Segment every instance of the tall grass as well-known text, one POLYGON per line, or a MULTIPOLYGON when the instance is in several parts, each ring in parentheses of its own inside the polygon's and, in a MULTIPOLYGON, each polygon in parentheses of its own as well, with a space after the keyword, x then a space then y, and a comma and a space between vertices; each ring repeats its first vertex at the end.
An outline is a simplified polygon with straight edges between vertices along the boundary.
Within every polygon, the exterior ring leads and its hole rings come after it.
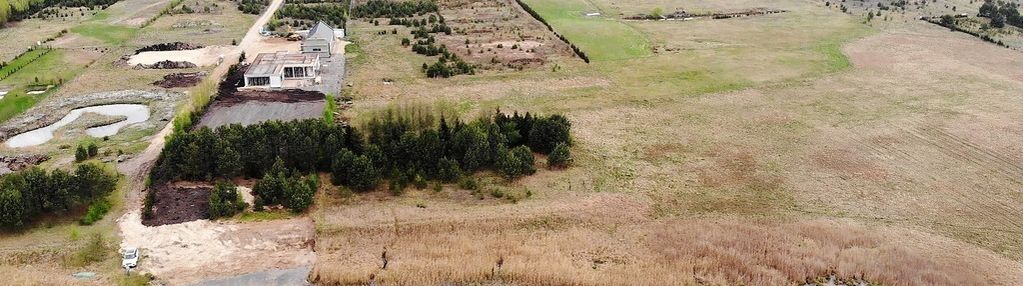
POLYGON ((173 121, 175 133, 182 132, 190 128, 209 104, 216 96, 220 79, 223 73, 216 75, 216 72, 205 79, 196 86, 189 90, 189 101, 182 105, 175 117, 173 121))
POLYGON ((326 104, 323 113, 323 120, 328 124, 333 125, 335 122, 335 113, 337 110, 336 104, 337 105, 334 95, 331 93, 327 93, 325 97, 326 104))
POLYGON ((99 233, 92 233, 85 245, 76 251, 70 259, 67 264, 76 267, 81 267, 105 260, 108 256, 111 249, 105 237, 99 233))
POLYGON ((984 277, 985 265, 960 265, 955 257, 902 246, 891 237, 866 228, 822 222, 788 223, 783 224, 742 221, 687 221, 611 224, 600 227, 600 223, 584 218, 549 217, 535 220, 436 221, 419 225, 401 224, 360 227, 352 226, 332 232, 326 226, 318 239, 319 264, 315 267, 312 278, 321 284, 334 285, 378 284, 384 285, 500 284, 553 285, 794 285, 834 275, 839 278, 891 285, 978 285, 987 283, 984 277), (383 270, 380 257, 386 248, 389 266, 383 270))

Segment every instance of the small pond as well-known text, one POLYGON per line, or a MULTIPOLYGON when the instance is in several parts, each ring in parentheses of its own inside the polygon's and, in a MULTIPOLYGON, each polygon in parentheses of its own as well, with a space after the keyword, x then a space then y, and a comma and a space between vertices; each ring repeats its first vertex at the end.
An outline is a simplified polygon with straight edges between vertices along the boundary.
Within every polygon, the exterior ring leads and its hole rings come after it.
POLYGON ((110 116, 126 116, 127 119, 114 123, 85 129, 86 134, 95 137, 111 136, 117 134, 119 130, 123 127, 148 120, 150 116, 150 110, 148 106, 140 104, 112 104, 108 105, 93 106, 75 109, 71 111, 64 117, 58 121, 48 126, 23 133, 8 139, 5 143, 8 147, 15 148, 39 145, 44 143, 52 139, 56 130, 73 122, 85 113, 93 113, 110 116))

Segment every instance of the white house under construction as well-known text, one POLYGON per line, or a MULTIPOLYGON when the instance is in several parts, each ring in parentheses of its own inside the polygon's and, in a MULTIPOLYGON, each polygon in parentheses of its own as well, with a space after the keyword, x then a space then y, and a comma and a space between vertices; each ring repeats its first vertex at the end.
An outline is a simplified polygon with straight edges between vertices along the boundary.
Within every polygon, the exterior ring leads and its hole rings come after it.
POLYGON ((320 66, 319 55, 315 54, 306 54, 282 52, 275 53, 261 53, 257 55, 244 74, 244 85, 248 88, 274 88, 297 87, 304 86, 312 82, 318 81, 318 75, 320 66))

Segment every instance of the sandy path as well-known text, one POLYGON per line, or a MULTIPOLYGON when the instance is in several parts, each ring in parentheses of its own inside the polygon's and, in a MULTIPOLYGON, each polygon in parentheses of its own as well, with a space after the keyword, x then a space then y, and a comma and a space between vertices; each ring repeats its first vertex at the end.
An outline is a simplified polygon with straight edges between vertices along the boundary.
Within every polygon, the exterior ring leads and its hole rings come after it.
POLYGON ((262 271, 269 269, 286 269, 311 265, 316 259, 312 249, 314 234, 313 221, 308 218, 240 224, 201 220, 177 224, 148 227, 141 224, 140 212, 135 210, 120 218, 117 223, 124 235, 122 245, 140 247, 143 257, 139 270, 151 273, 173 285, 185 285, 208 279, 262 271))
POLYGON ((198 49, 173 51, 150 51, 144 52, 131 56, 128 62, 131 65, 143 64, 146 65, 151 65, 157 62, 166 60, 175 61, 185 61, 190 62, 199 66, 213 66, 219 64, 222 56, 226 59, 226 55, 235 51, 235 47, 225 46, 211 46, 198 49))

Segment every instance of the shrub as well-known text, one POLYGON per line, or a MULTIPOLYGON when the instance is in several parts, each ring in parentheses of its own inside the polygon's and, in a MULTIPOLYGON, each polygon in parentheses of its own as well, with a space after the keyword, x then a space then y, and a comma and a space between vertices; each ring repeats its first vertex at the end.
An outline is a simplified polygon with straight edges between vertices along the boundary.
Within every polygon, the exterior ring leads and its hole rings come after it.
POLYGON ((111 206, 108 200, 102 199, 97 201, 90 205, 84 217, 80 220, 80 224, 85 225, 91 225, 96 222, 102 219, 109 210, 110 210, 111 206))
POLYGON ((81 162, 86 160, 89 158, 88 151, 84 146, 80 145, 78 145, 76 149, 75 156, 75 161, 77 162, 81 162))
POLYGON ((563 142, 558 144, 552 151, 548 156, 547 164, 549 168, 561 168, 568 167, 572 163, 572 159, 571 155, 570 150, 567 144, 563 142))
POLYGON ((87 147, 88 156, 91 157, 95 157, 97 154, 98 156, 98 149, 97 145, 94 144, 96 143, 89 143, 87 147))
POLYGON ((460 180, 458 185, 460 189, 471 190, 477 190, 479 186, 479 185, 477 181, 474 177, 470 176, 465 176, 460 180))

